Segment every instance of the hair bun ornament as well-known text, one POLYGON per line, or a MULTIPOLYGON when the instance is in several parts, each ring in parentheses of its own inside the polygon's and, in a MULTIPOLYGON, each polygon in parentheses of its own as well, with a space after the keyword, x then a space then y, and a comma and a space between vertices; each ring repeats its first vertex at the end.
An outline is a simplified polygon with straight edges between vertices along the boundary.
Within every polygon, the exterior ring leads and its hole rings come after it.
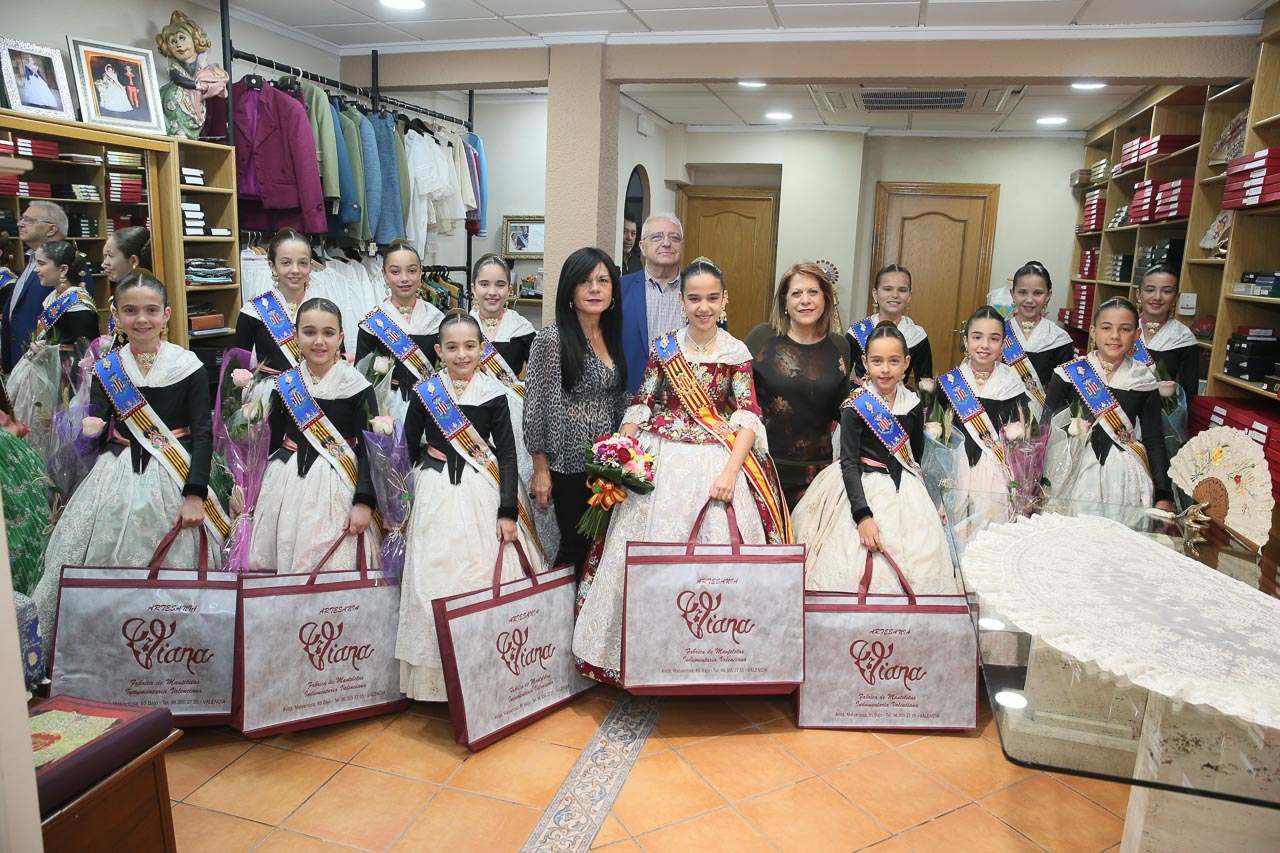
POLYGON ((833 262, 823 259, 819 259, 814 262, 823 272, 826 276, 829 282, 833 285, 839 281, 839 272, 838 268, 833 262))

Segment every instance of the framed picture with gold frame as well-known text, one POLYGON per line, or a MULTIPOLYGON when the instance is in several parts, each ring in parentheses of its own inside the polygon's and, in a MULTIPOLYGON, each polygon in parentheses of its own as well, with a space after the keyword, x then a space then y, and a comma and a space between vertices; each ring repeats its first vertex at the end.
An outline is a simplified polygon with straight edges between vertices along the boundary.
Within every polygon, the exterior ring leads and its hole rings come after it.
POLYGON ((502 227, 502 255, 507 258, 516 259, 543 259, 545 236, 544 216, 504 216, 502 227))

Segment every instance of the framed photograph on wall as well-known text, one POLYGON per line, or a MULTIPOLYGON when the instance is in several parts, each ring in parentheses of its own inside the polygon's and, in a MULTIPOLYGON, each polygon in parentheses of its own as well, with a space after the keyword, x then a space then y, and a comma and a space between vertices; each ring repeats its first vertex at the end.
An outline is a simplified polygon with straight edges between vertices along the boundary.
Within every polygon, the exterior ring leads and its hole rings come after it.
POLYGON ((139 131, 164 135, 164 123, 152 50, 70 37, 68 41, 72 56, 73 70, 84 121, 120 129, 139 131))
POLYGON ((514 259, 542 259, 544 251, 544 216, 504 216, 502 231, 502 256, 514 259))
POLYGON ((44 117, 74 119, 74 109, 60 50, 0 37, 0 58, 7 103, 14 110, 44 117))

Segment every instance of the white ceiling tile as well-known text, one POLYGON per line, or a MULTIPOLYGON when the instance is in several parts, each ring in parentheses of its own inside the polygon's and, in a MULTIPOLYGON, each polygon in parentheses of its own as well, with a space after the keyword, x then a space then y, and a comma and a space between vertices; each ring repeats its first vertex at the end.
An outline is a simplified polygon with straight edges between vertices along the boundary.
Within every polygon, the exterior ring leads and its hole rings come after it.
POLYGON ((235 6, 290 26, 300 21, 315 25, 332 24, 344 24, 370 22, 376 17, 353 10, 332 0, 237 0, 235 6))
POLYGON ((617 0, 479 0, 492 13, 503 16, 601 11, 617 11, 623 9, 623 5, 617 0))
POLYGON ((706 87, 700 83, 630 83, 621 85, 620 90, 625 94, 634 94, 651 93, 655 94, 670 93, 706 93, 706 87))
POLYGON ((764 96, 780 93, 807 93, 807 86, 803 84, 771 84, 762 89, 756 89, 739 86, 736 82, 712 82, 707 84, 708 88, 715 92, 725 94, 759 95, 764 96))
POLYGON ((683 9, 715 7, 754 6, 764 5, 762 0, 626 0, 626 5, 635 11, 650 10, 660 10, 683 9))
POLYGON ((1238 20, 1259 4, 1258 0, 1094 0, 1079 17, 1078 24, 1175 23, 1191 22, 1214 22, 1238 20))
POLYGON ((945 113, 912 112, 910 116, 909 129, 914 130, 992 131, 1000 121, 1001 116, 945 113))
POLYGON ((417 38, 430 41, 515 37, 526 36, 526 32, 515 25, 501 19, 492 17, 469 20, 396 23, 397 27, 417 38))
POLYGON ((616 12, 592 12, 572 14, 539 15, 531 16, 507 16, 507 20, 524 29, 538 34, 572 32, 604 32, 615 33, 648 31, 645 25, 624 10, 616 12))
POLYGON ((778 15, 785 27, 798 28, 852 27, 913 27, 917 25, 919 16, 919 2, 876 2, 872 3, 854 3, 776 6, 778 15))
POLYGON ((826 124, 833 126, 871 127, 872 128, 906 130, 908 122, 908 113, 866 113, 850 110, 841 110, 836 112, 827 111, 821 112, 821 117, 826 124))
POLYGON ((1063 26, 1070 24, 1084 0, 976 0, 930 0, 926 12, 926 25, 931 26, 1063 26))
POLYGON ((778 27, 767 5, 753 6, 637 11, 642 20, 654 30, 665 31, 766 30, 778 27))
MULTIPOLYGON (((474 0, 428 0, 426 7, 418 10, 400 10, 387 7, 377 0, 336 0, 342 5, 381 21, 393 24, 400 21, 446 20, 492 17, 491 13, 474 0)), ((310 14, 303 12, 296 17, 285 20, 305 20, 310 24, 322 22, 310 20, 310 14)), ((251 0, 255 2, 272 7, 280 5, 276 0, 251 0)), ((309 0, 291 0, 307 6, 311 5, 309 0)), ((236 4, 243 5, 243 1, 236 4)))
POLYGON ((315 26, 311 25, 299 26, 297 28, 310 34, 340 45, 401 43, 415 41, 414 37, 405 32, 377 22, 356 24, 315 26))
POLYGON ((709 94, 666 94, 638 93, 630 97, 669 121, 680 123, 712 124, 729 123, 741 123, 737 115, 717 99, 709 94))
POLYGON ((723 95, 719 97, 736 112, 745 117, 750 113, 757 113, 761 115, 766 112, 777 110, 794 112, 799 109, 815 109, 813 101, 807 94, 776 94, 770 95, 743 94, 739 95, 723 95))

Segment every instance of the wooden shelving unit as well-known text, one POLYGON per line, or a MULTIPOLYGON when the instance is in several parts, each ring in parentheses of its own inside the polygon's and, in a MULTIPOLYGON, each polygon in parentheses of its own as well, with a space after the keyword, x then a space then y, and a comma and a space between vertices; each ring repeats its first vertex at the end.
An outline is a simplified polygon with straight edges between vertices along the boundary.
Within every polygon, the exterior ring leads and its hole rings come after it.
MULTIPOLYGON (((131 225, 147 225, 152 231, 152 269, 167 286, 172 313, 168 339, 185 347, 189 342, 187 314, 189 289, 185 286, 184 262, 187 257, 218 257, 237 270, 236 284, 199 290, 200 300, 210 302, 223 312, 227 324, 233 329, 240 306, 238 229, 236 215, 234 149, 223 145, 113 130, 73 121, 37 118, 9 110, 0 110, 0 139, 21 138, 57 141, 61 153, 89 154, 104 158, 101 164, 33 158, 24 180, 61 184, 92 184, 98 188, 102 201, 85 201, 76 199, 0 196, 0 210, 13 211, 16 220, 31 201, 48 200, 59 204, 70 214, 82 213, 98 221, 98 231, 91 236, 71 236, 99 271, 110 217, 127 217, 131 225), (180 204, 187 197, 203 204, 209 226, 229 228, 231 237, 184 238, 180 204), (109 171, 140 175, 149 193, 146 203, 109 202, 105 179, 109 171), (142 168, 109 165, 106 155, 107 150, 141 154, 142 168), (181 165, 205 169, 206 187, 192 187, 181 184, 181 165)), ((111 287, 105 276, 96 273, 93 291, 105 332, 111 287)), ((224 345, 230 341, 211 338, 204 339, 224 345)))

